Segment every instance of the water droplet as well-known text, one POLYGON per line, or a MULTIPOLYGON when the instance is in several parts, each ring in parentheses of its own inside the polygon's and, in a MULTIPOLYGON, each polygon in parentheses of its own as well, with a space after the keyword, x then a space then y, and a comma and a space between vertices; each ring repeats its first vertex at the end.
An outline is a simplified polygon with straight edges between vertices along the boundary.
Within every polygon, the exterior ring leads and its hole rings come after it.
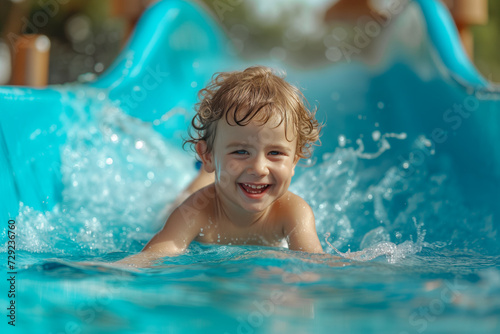
POLYGON ((338 142, 340 147, 345 147, 346 143, 346 137, 343 135, 339 135, 338 138, 338 142))
POLYGON ((33 140, 42 133, 41 129, 39 129, 35 130, 32 134, 31 132, 30 139, 31 140, 33 140))
POLYGON ((142 149, 144 146, 144 142, 142 140, 138 140, 137 142, 136 140, 135 147, 137 149, 142 149))

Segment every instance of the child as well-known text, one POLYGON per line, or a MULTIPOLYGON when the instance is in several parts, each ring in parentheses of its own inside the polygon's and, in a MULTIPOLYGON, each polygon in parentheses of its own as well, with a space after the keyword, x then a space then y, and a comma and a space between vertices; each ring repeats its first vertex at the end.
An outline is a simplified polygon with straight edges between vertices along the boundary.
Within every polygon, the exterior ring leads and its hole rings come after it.
POLYGON ((320 126, 312 113, 306 107, 304 98, 300 91, 267 68, 258 66, 249 68, 243 71, 219 73, 207 87, 199 92, 201 101, 197 106, 197 113, 192 122, 193 133, 187 142, 193 145, 203 165, 202 179, 208 180, 206 175, 212 174, 212 183, 196 191, 171 213, 162 230, 154 236, 140 253, 120 261, 125 264, 140 265, 148 264, 159 258, 182 253, 193 240, 204 243, 235 245, 240 244, 279 246, 282 239, 287 241, 289 249, 315 253, 323 253, 316 231, 313 212, 305 201, 288 190, 298 159, 310 156, 312 144, 318 141, 320 126))

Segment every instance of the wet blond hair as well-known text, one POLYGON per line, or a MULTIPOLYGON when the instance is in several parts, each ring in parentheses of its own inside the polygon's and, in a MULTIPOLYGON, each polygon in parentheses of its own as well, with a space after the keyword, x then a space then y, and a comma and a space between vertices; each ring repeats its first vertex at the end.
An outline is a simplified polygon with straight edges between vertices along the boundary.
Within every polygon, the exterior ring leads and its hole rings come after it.
POLYGON ((279 122, 277 126, 284 122, 286 139, 291 141, 288 137, 289 125, 292 125, 293 135, 297 137, 296 155, 301 158, 309 158, 312 153, 312 145, 318 141, 321 126, 315 118, 315 111, 309 110, 307 101, 299 89, 285 81, 283 76, 275 74, 272 69, 262 66, 249 67, 243 71, 225 72, 216 73, 208 86, 199 92, 199 102, 196 106, 196 114, 191 122, 190 137, 184 144, 190 143, 193 147, 200 141, 207 141, 207 152, 212 152, 218 121, 224 117, 228 124, 234 126, 244 126, 253 121, 264 124, 272 118, 276 117, 279 122))

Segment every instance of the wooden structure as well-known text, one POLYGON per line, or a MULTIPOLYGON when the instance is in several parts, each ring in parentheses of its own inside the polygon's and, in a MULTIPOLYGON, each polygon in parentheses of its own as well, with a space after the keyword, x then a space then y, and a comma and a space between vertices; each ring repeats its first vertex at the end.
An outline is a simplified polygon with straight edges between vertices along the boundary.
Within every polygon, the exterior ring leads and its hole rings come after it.
POLYGON ((48 37, 44 35, 28 34, 30 35, 23 35, 18 39, 12 47, 12 70, 11 85, 21 85, 37 87, 45 87, 48 83, 49 56, 50 50, 50 41, 48 37))

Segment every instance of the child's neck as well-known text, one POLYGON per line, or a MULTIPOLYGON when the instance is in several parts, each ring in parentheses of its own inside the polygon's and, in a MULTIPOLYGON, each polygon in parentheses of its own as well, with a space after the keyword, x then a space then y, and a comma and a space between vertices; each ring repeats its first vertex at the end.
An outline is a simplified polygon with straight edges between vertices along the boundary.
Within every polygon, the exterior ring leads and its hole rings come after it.
POLYGON ((241 207, 235 205, 229 202, 218 196, 216 196, 216 216, 217 221, 223 221, 235 227, 239 228, 243 228, 250 227, 264 220, 268 217, 270 211, 269 207, 262 211, 253 213, 241 209, 241 207))

